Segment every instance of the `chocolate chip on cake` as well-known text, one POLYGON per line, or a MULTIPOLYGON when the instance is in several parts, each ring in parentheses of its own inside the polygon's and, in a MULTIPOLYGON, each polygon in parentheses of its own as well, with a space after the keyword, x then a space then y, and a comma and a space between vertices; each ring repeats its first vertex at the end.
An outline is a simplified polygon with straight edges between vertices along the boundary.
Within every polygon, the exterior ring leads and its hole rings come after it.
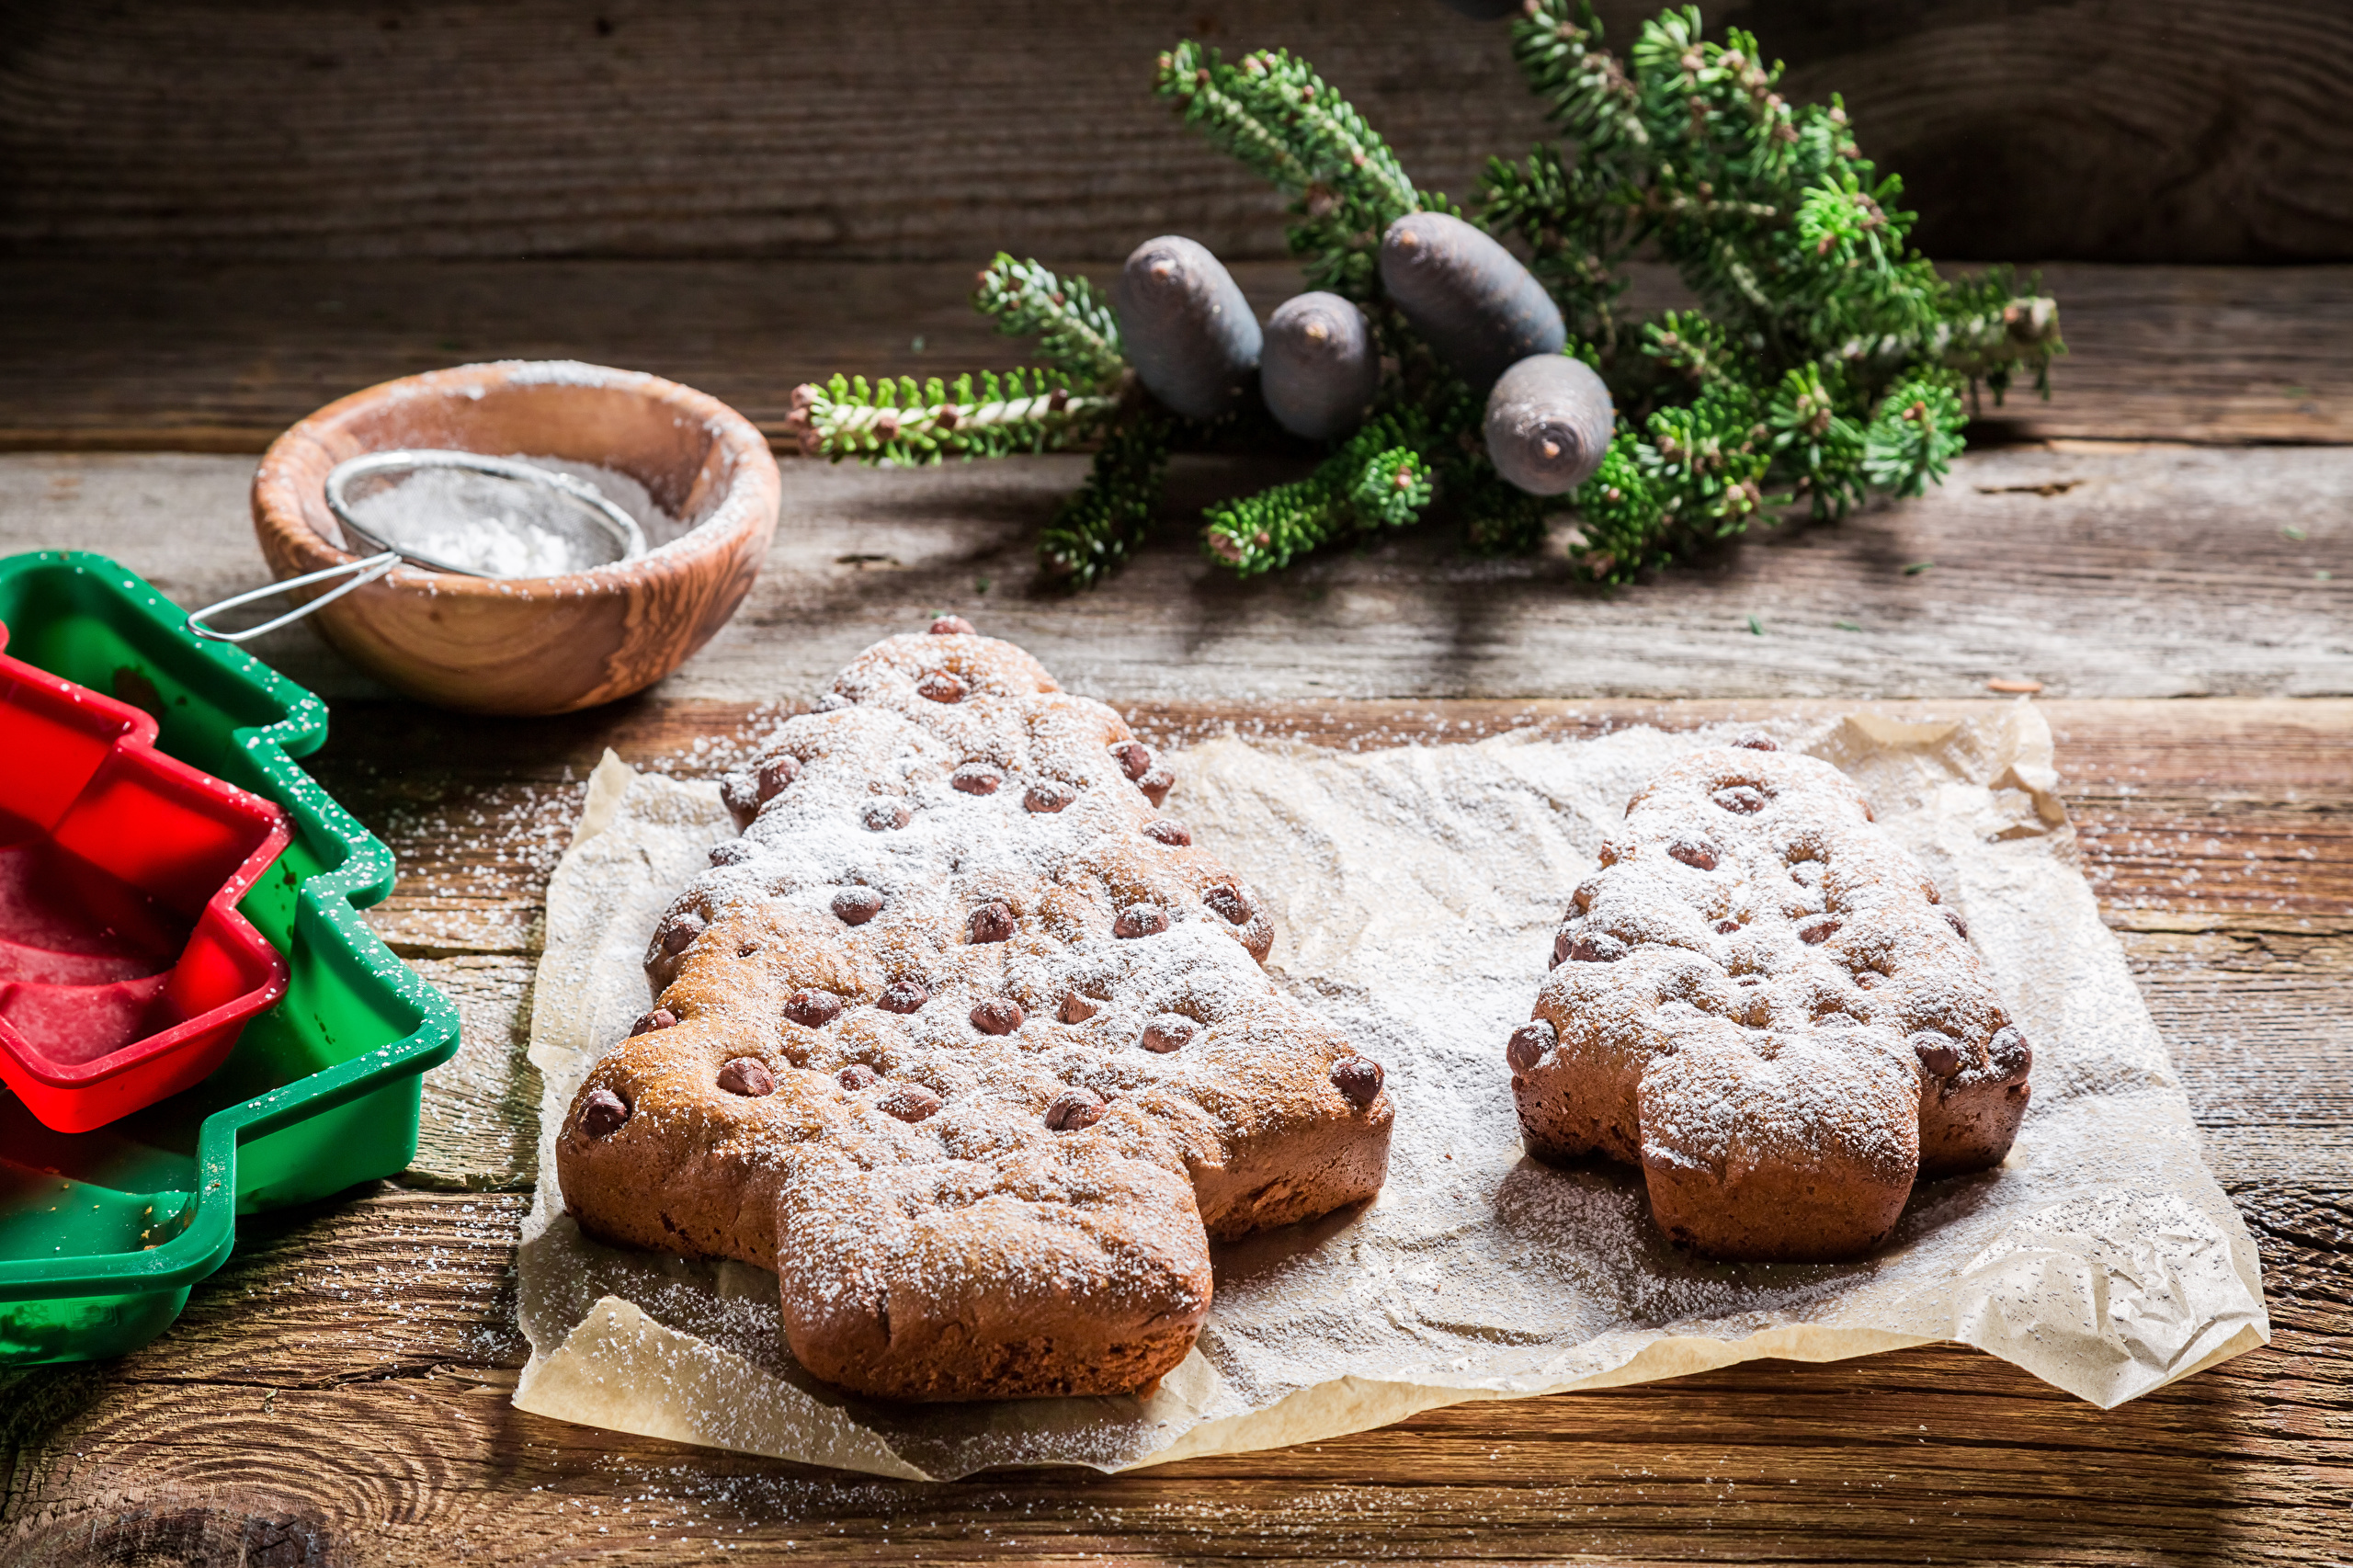
POLYGON ((1713 871, 1719 864, 1718 853, 1712 846, 1698 841, 1678 839, 1668 845, 1667 853, 1673 859, 1703 871, 1713 871))
POLYGON ((975 627, 963 617, 953 615, 943 615, 934 619, 927 631, 932 635, 975 635, 975 627))
POLYGON ((1939 908, 1939 914, 1954 932, 1965 941, 1969 938, 1969 928, 1965 920, 1960 914, 1949 908, 1939 908))
POLYGON ((1074 990, 1063 995, 1058 1013, 1059 1020, 1066 1024, 1080 1024, 1095 1017, 1101 1009, 1101 1004, 1074 990))
POLYGON ((1522 1026, 1510 1036, 1506 1048, 1506 1060, 1516 1074, 1530 1071, 1557 1042, 1557 1031, 1551 1023, 1540 1019, 1522 1026))
POLYGON ((1584 963, 1614 963, 1623 959, 1630 950, 1626 943, 1606 933, 1588 931, 1578 933, 1569 944, 1564 956, 1570 960, 1584 963))
POLYGON ((801 988, 788 997, 781 1009, 784 1017, 791 1022, 812 1028, 821 1028, 832 1022, 844 1009, 844 1000, 838 995, 828 992, 801 988))
POLYGON ((1988 1043, 1988 1061, 2004 1084, 2019 1084, 2027 1079, 2031 1071, 2032 1051, 2023 1034, 2013 1025, 1995 1031, 1988 1043))
POLYGON ((764 802, 780 793, 798 777, 801 765, 797 758, 788 755, 770 758, 760 765, 755 774, 758 799, 764 802))
POLYGON ((1138 1042, 1145 1050, 1162 1054, 1176 1051, 1190 1041, 1199 1028, 1192 1019, 1176 1013, 1163 1013, 1145 1024, 1138 1042))
POLYGON ((657 1007, 639 1017, 633 1023, 629 1032, 631 1037, 674 1027, 680 1021, 669 1008, 657 1007))
POLYGON ((1049 1129, 1057 1131, 1080 1130, 1092 1125, 1101 1118, 1106 1108, 1103 1098, 1093 1090, 1083 1086, 1073 1086, 1059 1093, 1046 1108, 1045 1122, 1049 1129))
POLYGON ((911 821, 912 813, 904 803, 893 801, 877 801, 867 806, 861 814, 861 823, 870 831, 880 832, 904 828, 911 821))
POLYGON ((1192 843, 1192 836, 1188 827, 1175 820, 1162 818, 1147 823, 1142 831, 1146 836, 1161 844, 1172 846, 1189 846, 1192 843))
POLYGON ((747 1056, 731 1059, 722 1066, 717 1078, 718 1086, 728 1093, 745 1097, 764 1097, 773 1093, 775 1085, 773 1076, 767 1065, 758 1059, 747 1056))
POLYGON ((1036 813, 1050 813, 1062 812, 1076 799, 1076 791, 1065 784, 1048 780, 1040 780, 1029 785, 1025 792, 1023 804, 1028 811, 1036 813))
POLYGON ((1758 733, 1750 733, 1733 740, 1731 744, 1736 747, 1774 753, 1779 749, 1777 742, 1768 736, 1758 733))
POLYGON ((884 908, 885 899, 881 892, 870 887, 850 887, 836 892, 830 903, 831 912, 847 926, 860 926, 873 919, 884 908))
POLYGON ((1734 785, 1718 790, 1711 797, 1714 804, 1725 811, 1741 815, 1754 814, 1762 811, 1767 803, 1767 798, 1761 790, 1748 785, 1734 785))
POLYGON ((688 910, 671 916, 663 923, 659 932, 660 944, 665 952, 675 955, 683 952, 705 928, 706 923, 701 915, 688 910))
POLYGON ((1008 1035, 1017 1029, 1024 1021, 1025 1014, 1019 1005, 1009 998, 997 997, 985 999, 974 1005, 970 1015, 972 1025, 983 1033, 994 1036, 1008 1035))
POLYGON ((1926 1030, 1914 1033, 1909 1042, 1923 1067, 1938 1079, 1950 1079, 1960 1071, 1961 1056, 1955 1043, 1948 1037, 1936 1031, 1926 1030))
POLYGON ((708 854, 708 862, 715 868, 737 864, 752 858, 756 852, 752 846, 741 840, 730 840, 712 846, 708 854))
POLYGON ((738 773, 727 774, 721 783, 722 801, 740 829, 748 825, 756 815, 760 803, 756 792, 756 787, 749 774, 738 773))
POLYGON ((1009 939, 1017 929, 1016 917, 1008 905, 1002 901, 991 901, 976 906, 967 918, 968 939, 974 944, 1002 943, 1009 939))
POLYGON ((1250 900, 1238 887, 1229 884, 1217 884, 1207 888, 1202 894, 1202 903, 1231 924, 1241 925, 1249 922, 1254 912, 1250 900))
POLYGON ((860 1062, 845 1066, 835 1075, 835 1082, 846 1091, 855 1093, 870 1087, 880 1080, 880 1074, 870 1065, 860 1062))
POLYGON ((888 984, 878 997, 877 1006, 884 1011, 905 1016, 919 1011, 929 1000, 929 990, 920 982, 913 980, 900 980, 888 984))
POLYGON ((958 767, 950 777, 950 785, 959 791, 976 796, 993 795, 1001 786, 1004 777, 998 768, 984 763, 968 762, 958 767))
POLYGON ((898 1083, 888 1089, 874 1101, 880 1110, 902 1121, 915 1123, 924 1120, 941 1108, 943 1101, 936 1092, 920 1084, 898 1083))
POLYGON ((1119 762, 1126 777, 1131 780, 1140 780, 1152 768, 1154 756, 1149 747, 1138 741, 1125 741, 1113 745, 1108 749, 1112 757, 1119 762))
POLYGON ((961 701, 967 694, 966 682, 949 672, 934 672, 925 676, 915 686, 916 694, 933 702, 954 703, 961 701))
POLYGON ((1718 922, 1713 928, 1718 935, 1730 935, 1739 933, 1743 927, 1739 919, 1727 918, 1718 922))
POLYGON ((583 1134, 593 1139, 603 1138, 619 1130, 630 1119, 631 1108, 612 1090, 599 1087, 590 1090, 580 1102, 577 1124, 583 1134))
POLYGON ((1800 940, 1809 945, 1820 945, 1839 929, 1841 923, 1836 918, 1824 915, 1811 919, 1799 926, 1797 932, 1800 940))
POLYGON ((1113 934, 1116 937, 1133 938, 1161 934, 1168 929, 1170 922, 1166 911, 1155 905, 1134 905, 1120 911, 1114 919, 1113 934))
POLYGON ((1136 781, 1139 788, 1156 809, 1164 804, 1166 796, 1176 781, 1176 775, 1165 766, 1155 766, 1136 781))
POLYGON ((1360 1057, 1349 1057, 1337 1062, 1330 1071, 1331 1081, 1343 1096, 1359 1108, 1370 1107, 1381 1093, 1385 1075, 1383 1068, 1378 1063, 1360 1057))

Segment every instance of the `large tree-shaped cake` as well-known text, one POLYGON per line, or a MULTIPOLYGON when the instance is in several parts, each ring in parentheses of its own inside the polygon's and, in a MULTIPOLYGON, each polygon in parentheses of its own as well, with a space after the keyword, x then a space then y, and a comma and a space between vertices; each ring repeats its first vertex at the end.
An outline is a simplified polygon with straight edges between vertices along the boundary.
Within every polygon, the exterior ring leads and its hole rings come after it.
POLYGON ((1379 1066, 1358 1057, 1336 1029, 1280 993, 1261 969, 1273 935, 1257 898, 1158 809, 1172 779, 1110 708, 1068 695, 1022 651, 949 619, 870 648, 725 790, 744 830, 671 907, 646 958, 658 1005, 585 1080, 557 1144, 565 1204, 591 1232, 625 1243, 775 1267, 790 1347, 815 1375, 872 1395, 936 1400, 1135 1392, 1164 1375, 1188 1352, 1212 1296, 1208 1241, 1316 1216, 1375 1194, 1385 1174, 1391 1113, 1379 1066))

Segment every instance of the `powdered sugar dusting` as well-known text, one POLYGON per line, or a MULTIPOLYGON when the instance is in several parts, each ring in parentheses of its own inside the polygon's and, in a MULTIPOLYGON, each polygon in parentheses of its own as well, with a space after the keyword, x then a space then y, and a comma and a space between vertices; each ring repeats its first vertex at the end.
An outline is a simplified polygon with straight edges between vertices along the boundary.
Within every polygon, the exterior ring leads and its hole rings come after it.
POLYGON ((1353 1105, 1332 1075, 1354 1052, 1337 1030, 1279 994, 1257 965, 1269 934, 1251 894, 1203 850, 1147 834, 1171 778, 1108 708, 1058 692, 1047 674, 1011 645, 951 631, 887 640, 849 666, 818 710, 792 719, 722 793, 745 828, 655 925, 644 957, 663 1013, 597 1071, 581 1095, 611 1096, 556 1146, 569 1208, 606 1236, 780 1266, 787 1332, 802 1360, 853 1386, 935 1394, 975 1381, 1105 1391, 1149 1381, 1183 1355, 1211 1292, 1206 1239, 1326 1211, 1377 1187, 1388 1108, 1353 1105), (965 1368, 931 1366, 924 1329, 933 1317, 985 1356, 995 1320, 1029 1321, 1047 1339, 1161 1337, 1157 1364, 965 1368), (1164 1016, 1197 1026, 1175 1050, 1143 1041, 1147 1025, 1164 1016), (765 1092, 725 1092, 727 1063, 749 1061, 765 1092))
POLYGON ((1638 793, 1599 852, 1603 869, 1574 891, 1534 1011, 1551 1043, 1516 1065, 1515 1096, 1530 1144, 1552 1158, 1597 1153, 1649 1167, 1659 1221, 1705 1251, 1727 1256, 1850 1256, 1880 1242, 1922 1167, 1942 1176, 1998 1164, 2027 1101, 2027 1050, 1954 913, 1937 909, 1938 889, 1876 824, 1860 790, 1822 759, 1780 754, 1760 737, 1753 745, 1697 751, 1666 767, 1638 793))
MULTIPOLYGON (((853 1405, 859 1424, 926 1473, 946 1478, 996 1464, 1062 1461, 1111 1467, 1328 1437, 1442 1401, 1640 1381, 1763 1355, 1825 1358, 1939 1338, 1977 1344, 2102 1405, 2130 1398, 2267 1333, 2255 1255, 2233 1208, 2200 1165, 2185 1103, 2123 961, 2072 860, 2040 719, 2029 710, 1966 723, 1898 725, 1866 713, 1819 724, 1770 726, 1784 750, 1834 760, 1958 914, 2037 1055, 2035 1106, 1999 1170, 1918 1185, 1889 1249, 1841 1265, 1719 1265, 1669 1246, 1651 1219, 1639 1175, 1604 1163, 1554 1168, 1523 1155, 1502 1047, 1543 981, 1564 907, 1645 781, 1686 754, 1733 737, 1632 730, 1574 744, 1516 739, 1352 754, 1214 740, 1174 759, 1185 777, 1168 806, 1264 896, 1279 983, 1387 1068, 1397 1115, 1389 1182, 1370 1211, 1268 1233, 1217 1250, 1216 1301, 1195 1354, 1149 1399, 924 1411, 853 1405)), ((560 869, 551 892, 549 965, 585 983, 598 973, 594 900, 658 910, 685 874, 629 868, 699 864, 713 828, 659 828, 630 809, 560 869)), ((542 1364, 599 1293, 647 1301, 659 1274, 582 1257, 543 1219, 523 1258, 527 1322, 542 1364)), ((816 1428, 781 1417, 741 1447, 858 1467, 816 1428)), ((534 1036, 557 1115, 598 1042, 582 1032, 575 1048, 534 1036)), ((684 787, 647 778, 630 787, 650 812, 689 798, 684 787)), ((627 914, 629 984, 646 914, 627 914)), ((733 1407, 768 1397, 749 1382, 730 1392, 733 1407)))

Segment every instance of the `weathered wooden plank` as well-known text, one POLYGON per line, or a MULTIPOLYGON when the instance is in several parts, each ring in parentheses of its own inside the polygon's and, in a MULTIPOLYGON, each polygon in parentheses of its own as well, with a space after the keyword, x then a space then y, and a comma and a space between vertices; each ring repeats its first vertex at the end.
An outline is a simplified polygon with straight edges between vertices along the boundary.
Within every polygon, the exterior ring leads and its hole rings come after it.
MULTIPOLYGON (((1074 597, 1036 580, 1034 534, 1080 474, 1084 459, 1047 457, 909 472, 786 464, 784 522, 764 574, 732 624, 657 692, 663 699, 745 702, 807 697, 870 641, 950 608, 1030 648, 1074 686, 1118 701, 1279 701, 1315 698, 1957 698, 1982 694, 1988 678, 2034 678, 2053 697, 2306 696, 2353 692, 2353 448, 2226 449, 2063 443, 1972 453, 1935 495, 1874 506, 1836 525, 1794 524, 1723 546, 1638 586, 1608 594, 1574 584, 1560 552, 1498 562, 1463 556, 1438 525, 1324 553, 1282 577, 1238 583, 1195 551, 1188 517, 1214 496, 1282 477, 1285 471, 1223 458, 1180 462, 1164 534, 1103 589, 1074 597)), ((0 456, 0 549, 70 543, 114 554, 191 608, 261 581, 238 460, 179 455, 0 456)), ((299 626, 255 646, 265 657, 333 699, 380 692, 299 626)))
MULTIPOLYGON (((566 1426, 514 1411, 511 1251, 522 1201, 390 1191, 254 1232, 169 1340, 106 1369, 50 1369, 17 1380, 7 1506, 0 1528, 12 1564, 195 1559, 201 1551, 294 1540, 309 1554, 260 1560, 387 1564, 671 1553, 689 1542, 832 1560, 1026 1561, 1106 1552, 1122 1561, 1410 1558, 1507 1562, 1630 1555, 1647 1561, 1884 1562, 1915 1547, 1939 1561, 2315 1562, 2353 1491, 2345 1330, 2353 1325, 2344 1260, 2256 1221, 2272 1275, 2278 1345, 2116 1411, 2097 1413, 1975 1353, 1935 1348, 1817 1368, 1761 1364, 1639 1390, 1457 1407, 1335 1442, 1112 1478, 1032 1471, 939 1487, 882 1483, 566 1426)), ((2300 1189, 2261 1195, 2284 1229, 2347 1219, 2339 1197, 2300 1189)))
POLYGON ((525 957, 501 953, 410 958, 414 967, 457 1005, 461 1024, 458 1054, 426 1076, 418 1149, 402 1181, 412 1187, 470 1190, 528 1190, 536 1179, 540 1074, 527 1059, 534 961, 525 957))
MULTIPOLYGON (((1487 154, 1518 155, 1541 131, 1499 24, 1475 25, 1426 0, 1374 7, 1280 0, 1208 6, 1156 0, 1085 10, 1040 2, 799 9, 785 25, 756 5, 573 6, 552 0, 485 6, 457 0, 281 6, 142 1, 101 9, 60 4, 14 7, 0 68, 0 245, 23 253, 186 257, 568 255, 962 257, 976 244, 1116 256, 1150 233, 1178 228, 1236 256, 1276 254, 1279 204, 1253 178, 1185 132, 1148 92, 1154 54, 1190 32, 1233 51, 1279 44, 1306 54, 1367 112, 1422 184, 1462 196, 1487 154)), ((2199 260, 2345 259, 2353 149, 2329 67, 2353 42, 2353 25, 2338 8, 2263 0, 2227 9, 2151 0, 2124 27, 2100 7, 1751 0, 1717 17, 1756 28, 1766 52, 1795 62, 1789 91, 1845 95, 1872 156, 1903 174, 1932 253, 2199 260)), ((1620 47, 1654 4, 1602 6, 1620 47)))
MULTIPOLYGON (((792 386, 835 372, 925 376, 1020 362, 1024 344, 997 335, 966 303, 974 270, 998 242, 985 231, 967 233, 956 259, 941 264, 791 262, 207 262, 167 267, 110 259, 0 262, 0 448, 259 451, 278 432, 327 401, 380 381, 464 361, 501 358, 568 358, 654 371, 721 397, 771 433, 780 433, 792 386)), ((2069 355, 2058 365, 2049 403, 2024 392, 1984 409, 1981 440, 2077 437, 2222 441, 2353 441, 2353 267, 2172 267, 2058 265, 2045 267, 2041 286, 2060 301, 2069 355)), ((1237 278, 1262 315, 1302 286, 1295 267, 1268 260, 1236 266, 1237 278)), ((1668 268, 1635 266, 1627 308, 1647 312, 1689 301, 1668 268)), ((1121 253, 1075 267, 1106 280, 1121 253)))

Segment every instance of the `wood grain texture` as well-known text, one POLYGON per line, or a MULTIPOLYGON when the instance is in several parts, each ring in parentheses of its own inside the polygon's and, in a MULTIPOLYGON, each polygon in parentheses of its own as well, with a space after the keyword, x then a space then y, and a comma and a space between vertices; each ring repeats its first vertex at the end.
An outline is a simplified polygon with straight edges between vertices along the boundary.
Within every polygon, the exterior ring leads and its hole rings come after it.
MULTIPOLYGON (((2303 1563, 2344 1561, 2342 1522, 2353 1502, 2353 1097, 2345 1093, 2353 990, 2353 701, 2046 703, 2086 866, 2186 1081, 2213 1163, 2258 1238, 2277 1334, 2275 1346, 2103 1415, 1975 1353, 1938 1347, 1818 1368, 1762 1363, 1641 1390, 1449 1408, 1336 1442, 1114 1477, 1018 1471, 942 1487, 884 1483, 570 1426, 515 1412, 514 1241, 529 1200, 520 1194, 415 1190, 426 1174, 245 1226, 239 1252, 165 1340, 117 1364, 0 1376, 0 1561, 28 1566, 197 1562, 343 1564, 649 1561, 1683 1562, 2303 1563)), ((404 704, 344 704, 316 771, 397 849, 403 881, 374 919, 459 998, 468 1028, 461 1056, 429 1080, 436 1187, 465 1180, 449 1124, 537 1096, 507 1073, 539 902, 587 767, 609 744, 640 765, 708 776, 754 744, 777 710, 748 704, 642 702, 529 726, 446 719, 404 704)), ((1678 726, 1836 704, 1389 700, 1362 702, 1176 702, 1131 707, 1139 728, 1164 745, 1236 728, 1357 748, 1524 730, 1575 737, 1642 722, 1678 726)), ((475 1156, 515 1176, 512 1153, 474 1143, 475 1156)))
MULTIPOLYGON (((0 260, 0 449, 259 451, 284 428, 333 399, 381 381, 469 360, 568 358, 654 372, 713 394, 777 437, 794 385, 838 372, 925 376, 1021 362, 1026 342, 1000 336, 967 303, 975 273, 997 240, 975 231, 948 263, 731 262, 163 262, 0 260)), ((2060 264, 2044 268, 2042 287, 2059 300, 2069 354, 2056 365, 2051 402, 2024 393, 1984 409, 1976 442, 2072 437, 2196 441, 2353 442, 2353 267, 2129 267, 2060 264)), ((1235 277, 1262 317, 1302 286, 1295 267, 1268 260, 1237 265, 1235 277)), ((1670 268, 1633 267, 1627 305, 1646 314, 1689 301, 1670 268)), ((1056 264, 1105 280, 1116 273, 1118 256, 1056 264)))
MULTIPOLYGON (((1542 127, 1508 59, 1507 31, 1419 0, 1351 6, 1324 0, 1017 0, 924 6, 904 0, 777 13, 744 0, 678 6, 628 0, 402 0, 402 4, 32 0, 0 14, 0 246, 19 254, 191 258, 552 256, 959 258, 995 244, 1035 253, 1120 256, 1150 233, 1181 230, 1231 256, 1279 255, 1279 205, 1263 186, 1180 127, 1148 93, 1154 54, 1188 33, 1233 51, 1277 44, 1306 54, 1391 138, 1419 183, 1463 196, 1488 153, 1520 154, 1542 127)), ((1932 254, 2201 261, 2353 259, 2353 132, 2340 110, 2334 68, 2353 42, 2353 19, 2339 6, 2267 0, 2224 8, 2165 0, 2132 6, 1751 0, 1711 19, 1753 27, 1803 96, 1846 95, 1871 155, 1904 175, 1932 254)), ((1620 48, 1653 4, 1601 6, 1620 48)))
POLYGON ((1764 1363, 1638 1390, 1452 1408, 1339 1441, 1115 1477, 1030 1471, 938 1486, 882 1482, 574 1427, 515 1412, 508 1402, 524 1348, 513 1335, 506 1255, 520 1220, 519 1199, 479 1203, 389 1191, 284 1224, 244 1249, 176 1330, 176 1356, 149 1350, 106 1369, 58 1369, 17 1383, 25 1407, 1 1540, 13 1565, 120 1562, 140 1544, 164 1562, 291 1539, 307 1553, 261 1561, 364 1564, 718 1559, 717 1543, 758 1561, 1456 1562, 2329 1562, 2347 1492, 2346 1360, 2331 1343, 2353 1314, 2296 1268, 2297 1243, 2269 1233, 2278 1345, 2105 1415, 1966 1351, 1931 1348, 1820 1368, 1764 1363))
MULTIPOLYGON (((1082 472, 1085 459, 1053 456, 896 473, 801 462, 782 464, 785 516, 763 574, 733 621, 655 692, 664 699, 747 702, 810 697, 867 642, 949 608, 1029 647, 1077 687, 1120 701, 1358 698, 1981 696, 1989 678, 2032 678, 2054 697, 2252 696, 2353 694, 2353 449, 2211 449, 2100 444, 1997 449, 1967 456, 1940 492, 1919 501, 1876 506, 1836 526, 1793 525, 1716 549, 1640 586, 1607 594, 1575 585, 1559 553, 1500 562, 1463 556, 1437 525, 1323 556, 1279 578, 1240 584, 1197 553, 1190 519, 1213 496, 1284 475, 1240 459, 1181 461, 1161 536, 1103 589, 1074 597, 1035 578, 1034 532, 1082 472)), ((245 464, 226 457, 0 456, 0 551, 72 543, 114 555, 192 608, 266 580, 244 516, 245 464)), ((383 693, 299 626, 254 644, 263 656, 333 700, 383 693)))
POLYGON ((1842 93, 1869 156, 1905 179, 1904 205, 1921 211, 1915 242, 1938 258, 2010 255, 2134 261, 2276 261, 2345 256, 2353 238, 2353 126, 2343 113, 2334 63, 2346 49, 2353 14, 2322 0, 2270 0, 2225 11, 2188 5, 1983 4, 1981 0, 1919 0, 1898 7, 1868 0, 1746 0, 1710 11, 1710 19, 1755 30, 1766 51, 1793 63, 1785 89, 1809 98, 1842 93))

